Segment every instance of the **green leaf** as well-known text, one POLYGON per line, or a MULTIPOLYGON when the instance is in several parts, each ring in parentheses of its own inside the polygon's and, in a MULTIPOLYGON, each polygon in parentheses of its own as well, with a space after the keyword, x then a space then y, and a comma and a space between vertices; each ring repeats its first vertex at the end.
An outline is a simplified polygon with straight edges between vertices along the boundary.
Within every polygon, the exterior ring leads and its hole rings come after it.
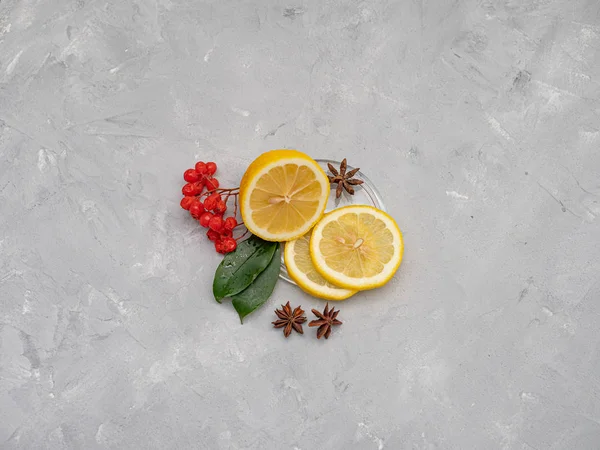
POLYGON ((239 243, 236 250, 226 255, 216 271, 213 283, 213 293, 216 301, 220 303, 223 298, 232 296, 242 291, 250 285, 268 265, 272 258, 275 251, 279 244, 265 241, 255 236, 253 236, 248 239, 239 243))
POLYGON ((246 289, 232 297, 232 303, 239 316, 242 323, 245 316, 262 306, 271 295, 278 280, 280 271, 281 259, 281 248, 278 246, 267 268, 259 275, 253 283, 249 285, 246 289))

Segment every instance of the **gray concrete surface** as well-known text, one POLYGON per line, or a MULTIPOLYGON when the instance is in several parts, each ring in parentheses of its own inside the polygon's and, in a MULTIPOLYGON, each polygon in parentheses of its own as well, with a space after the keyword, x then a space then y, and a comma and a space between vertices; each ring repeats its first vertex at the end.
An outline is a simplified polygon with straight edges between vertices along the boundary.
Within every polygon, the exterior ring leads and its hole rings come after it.
POLYGON ((217 0, 3 0, 0 4, 0 443, 2 449, 529 449, 600 449, 600 5, 597 0, 363 0, 245 1, 217 0), (285 340, 271 325, 274 307, 288 300, 307 309, 324 305, 281 282, 267 306, 240 325, 230 304, 215 304, 209 287, 219 259, 198 229, 179 208, 181 173, 198 159, 218 161, 223 184, 236 185, 247 164, 263 150, 294 146, 316 157, 347 158, 374 179, 406 236, 405 262, 391 284, 340 304, 343 323, 328 341, 316 341, 314 331, 285 340))

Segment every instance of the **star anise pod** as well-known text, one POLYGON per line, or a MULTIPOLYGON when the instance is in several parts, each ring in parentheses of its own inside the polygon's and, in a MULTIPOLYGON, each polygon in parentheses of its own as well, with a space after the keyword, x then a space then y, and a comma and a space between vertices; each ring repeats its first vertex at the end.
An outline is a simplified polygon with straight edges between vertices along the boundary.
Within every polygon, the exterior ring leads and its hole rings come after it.
POLYGON ((336 318, 340 311, 334 311, 333 306, 329 311, 328 306, 328 302, 322 314, 321 312, 314 309, 312 309, 313 314, 319 318, 318 320, 314 320, 309 323, 309 327, 313 327, 318 326, 317 334, 317 338, 319 339, 324 336, 326 340, 330 336, 332 329, 332 325, 340 325, 343 323, 336 318))
POLYGON ((332 164, 328 163, 328 168, 332 175, 328 177, 330 184, 337 184, 336 193, 336 198, 339 198, 342 194, 342 189, 345 189, 350 195, 354 195, 354 188, 351 186, 363 184, 363 181, 352 177, 361 169, 356 168, 346 173, 347 167, 347 161, 345 157, 340 165, 339 172, 332 164))
POLYGON ((278 316, 279 320, 272 322, 275 328, 284 328, 283 333, 286 338, 292 333, 292 329, 301 334, 303 334, 302 324, 308 319, 303 315, 304 313, 300 306, 296 308, 292 311, 289 301, 285 305, 281 305, 283 309, 276 309, 274 313, 278 316))

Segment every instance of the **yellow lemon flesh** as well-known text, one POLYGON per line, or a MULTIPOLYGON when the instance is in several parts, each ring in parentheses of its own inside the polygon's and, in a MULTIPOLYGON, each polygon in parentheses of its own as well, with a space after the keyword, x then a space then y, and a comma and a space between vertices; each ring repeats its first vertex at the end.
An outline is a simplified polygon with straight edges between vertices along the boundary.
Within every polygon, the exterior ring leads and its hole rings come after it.
POLYGON ((284 258, 288 273, 293 280, 297 283, 299 287, 309 294, 318 298, 329 300, 343 300, 355 294, 355 290, 340 288, 326 281, 316 270, 312 262, 309 251, 310 233, 290 242, 285 243, 284 258))
POLYGON ((322 216, 326 206, 330 191, 330 183, 325 173, 313 159, 301 152, 294 150, 273 150, 263 154, 251 163, 243 177, 240 186, 240 199, 241 213, 244 223, 250 232, 268 241, 289 241, 302 236, 307 233, 322 216))
POLYGON ((315 268, 330 283, 347 289, 360 290, 372 289, 383 285, 391 279, 401 264, 403 252, 403 241, 402 234, 394 219, 384 212, 371 206, 353 205, 337 209, 327 214, 323 218, 313 229, 310 244, 310 254, 315 268))

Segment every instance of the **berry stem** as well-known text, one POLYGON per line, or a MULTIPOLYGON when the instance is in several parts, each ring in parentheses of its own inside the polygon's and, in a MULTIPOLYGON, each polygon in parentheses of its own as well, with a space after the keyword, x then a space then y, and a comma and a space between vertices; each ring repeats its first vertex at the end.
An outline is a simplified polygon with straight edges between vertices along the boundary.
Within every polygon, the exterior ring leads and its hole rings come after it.
POLYGON ((238 241, 244 238, 249 232, 249 231, 247 228, 246 231, 240 236, 235 239, 238 241))
POLYGON ((224 193, 226 192, 231 194, 229 195, 238 195, 239 193, 239 188, 219 188, 206 192, 215 193, 224 193))
POLYGON ((234 196, 236 197, 236 199, 239 194, 239 188, 226 189, 222 188, 212 190, 208 190, 203 193, 199 196, 200 198, 204 197, 208 197, 210 195, 214 193, 223 194, 227 193, 227 200, 230 196, 234 196))

